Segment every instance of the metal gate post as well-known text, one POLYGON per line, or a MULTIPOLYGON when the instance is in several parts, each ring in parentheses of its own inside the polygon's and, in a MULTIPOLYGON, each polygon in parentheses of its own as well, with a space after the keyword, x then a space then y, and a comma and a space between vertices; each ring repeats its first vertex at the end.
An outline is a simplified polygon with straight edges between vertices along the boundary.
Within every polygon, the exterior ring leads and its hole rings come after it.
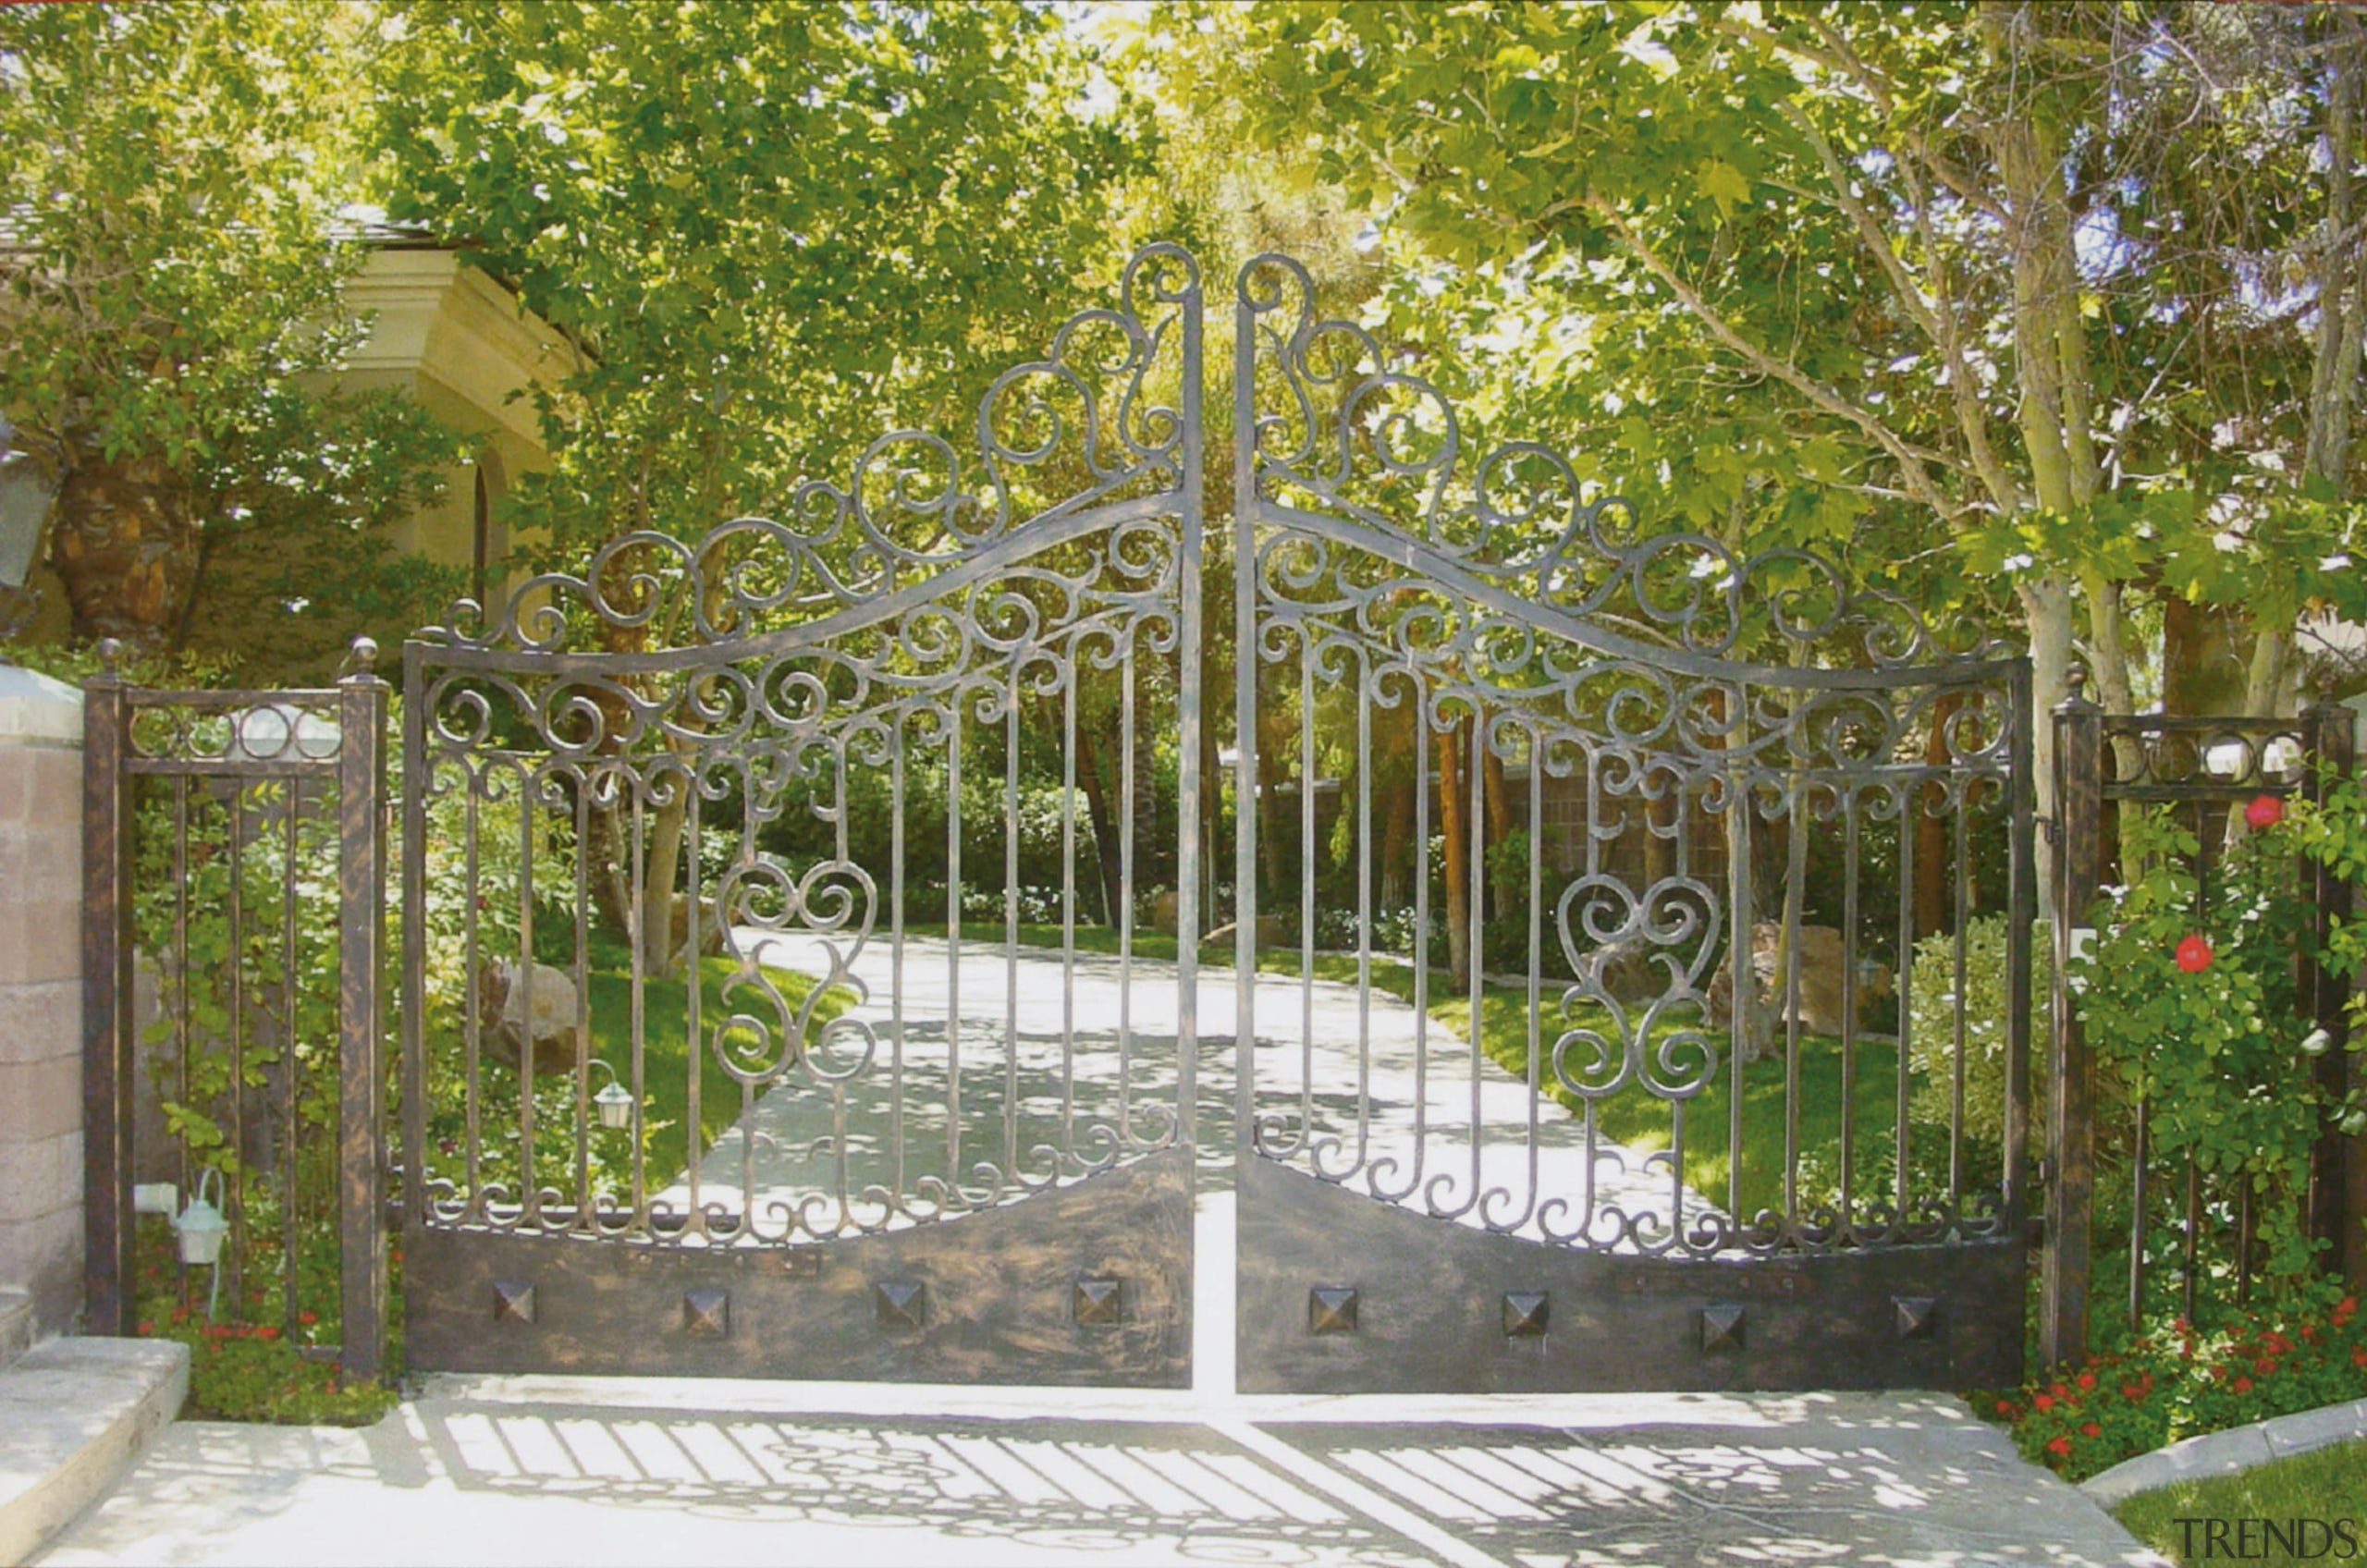
POLYGON ((339 974, 339 1220, 342 1366, 348 1379, 375 1379, 383 1374, 388 1295, 386 1213, 382 1192, 385 1165, 382 1040, 386 739, 389 687, 371 668, 377 651, 374 642, 358 638, 338 681, 339 974))
POLYGON ((2074 934, 2097 898, 2102 839, 2103 712, 2081 694, 2085 672, 2075 668, 2069 676, 2070 694, 2055 710, 2055 892, 2052 934, 2055 963, 2046 1166, 2042 1173, 2046 1222, 2042 1252, 2039 1338, 2040 1360, 2050 1366, 2084 1357, 2087 1352, 2093 1185, 2093 1060, 2077 1018, 2067 980, 2074 934))
MULTIPOLYGON (((2304 957, 2300 974, 2302 999, 2331 1044, 2313 1064, 2317 1088, 2331 1103, 2341 1102, 2350 1073, 2346 1019, 2349 986, 2341 970, 2318 961, 2335 928, 2351 915, 2350 881, 2334 867, 2312 858, 2305 871, 2305 895, 2313 900, 2316 951, 2304 957)), ((2359 1189, 2346 1165, 2362 1157, 2367 1141, 2347 1138, 2329 1120, 2312 1149, 2307 1219, 2311 1235, 2327 1244, 2326 1266, 2339 1272, 2356 1288, 2367 1281, 2367 1230, 2359 1222, 2365 1218, 2346 1199, 2359 1189)), ((2348 778, 2353 766, 2353 714, 2324 691, 2303 715, 2306 748, 2304 790, 2308 800, 2323 802, 2331 779, 2348 778)))
POLYGON ((110 638, 98 644, 103 668, 84 683, 84 793, 81 965, 85 1215, 85 1330, 96 1336, 128 1333, 134 1316, 135 1265, 130 1161, 133 1128, 130 865, 132 840, 130 782, 124 766, 128 740, 128 711, 117 643, 110 638))

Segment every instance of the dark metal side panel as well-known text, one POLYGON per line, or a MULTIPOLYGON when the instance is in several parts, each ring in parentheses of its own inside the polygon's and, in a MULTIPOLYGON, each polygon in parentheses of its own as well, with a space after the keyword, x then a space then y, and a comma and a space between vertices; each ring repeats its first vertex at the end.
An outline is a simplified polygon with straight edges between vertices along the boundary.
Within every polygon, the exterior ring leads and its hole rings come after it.
POLYGON ((404 1242, 409 1363, 416 1370, 717 1376, 845 1380, 1188 1387, 1192 1260, 1190 1150, 1180 1146, 1003 1207, 911 1230, 810 1246, 705 1253, 583 1240, 408 1227, 404 1242), (1077 1281, 1113 1279, 1122 1285, 1116 1323, 1078 1322, 1077 1281), (922 1286, 920 1326, 896 1321, 878 1287, 922 1286), (498 1311, 497 1285, 533 1287, 532 1322, 498 1311), (712 1294, 728 1292, 717 1333, 712 1294))
POLYGON ((2009 1242, 1919 1246, 1729 1263, 1602 1256, 1498 1236, 1386 1206, 1260 1158, 1245 1158, 1239 1207, 1238 1363, 1243 1392, 1516 1392, 2001 1387, 2020 1381, 2023 1362, 2024 1248, 2009 1242), (1356 1292, 1355 1329, 1318 1333, 1311 1325, 1310 1292, 1318 1288, 1356 1292), (1548 1331, 1535 1338, 1506 1333, 1505 1294, 1548 1292, 1548 1331), (1738 1343, 1705 1345, 1704 1311, 1741 1307, 1738 1343), (1900 1300, 1933 1303, 1921 1338, 1903 1327, 1900 1300))

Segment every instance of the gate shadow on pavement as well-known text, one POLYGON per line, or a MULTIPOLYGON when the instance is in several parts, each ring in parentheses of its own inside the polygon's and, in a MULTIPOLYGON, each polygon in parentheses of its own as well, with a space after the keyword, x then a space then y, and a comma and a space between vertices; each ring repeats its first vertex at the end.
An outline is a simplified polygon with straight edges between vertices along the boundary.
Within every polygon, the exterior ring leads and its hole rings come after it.
POLYGON ((1230 1411, 1143 1395, 1125 1419, 1112 1392, 1079 1392, 1083 1415, 995 1419, 970 1413, 1003 1397, 939 1390, 963 1415, 803 1413, 779 1385, 730 1384, 704 1409, 699 1386, 634 1379, 629 1403, 583 1403, 584 1378, 532 1399, 538 1379, 516 1379, 492 1397, 432 1390, 365 1432, 184 1424, 44 1561, 59 1564, 106 1562, 561 1562, 695 1561, 948 1564, 1019 1562, 1449 1563, 1529 1568, 1760 1562, 2104 1564, 2155 1562, 2079 1493, 2015 1458, 2002 1435, 1933 1396, 1811 1396, 1787 1400, 1565 1401, 1502 1412, 1515 1422, 1427 1418, 1412 1401, 1392 1419, 1377 1401, 1323 1401, 1230 1411))

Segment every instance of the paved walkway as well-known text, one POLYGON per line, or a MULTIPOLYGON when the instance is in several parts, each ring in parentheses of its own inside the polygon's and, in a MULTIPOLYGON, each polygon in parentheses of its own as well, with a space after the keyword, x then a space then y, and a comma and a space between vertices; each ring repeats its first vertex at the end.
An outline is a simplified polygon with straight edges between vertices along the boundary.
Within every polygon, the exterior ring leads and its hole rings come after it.
POLYGON ((425 1393, 366 1432, 181 1424, 116 1494, 66 1535, 43 1563, 731 1563, 832 1564, 1451 1564, 1457 1568, 1813 1563, 2101 1565, 2157 1562, 2077 1490, 2015 1458, 2002 1435, 1940 1396, 1576 1397, 1481 1401, 1382 1399, 1201 1401, 1189 1394, 1009 1394, 823 1385, 435 1378, 425 1393))

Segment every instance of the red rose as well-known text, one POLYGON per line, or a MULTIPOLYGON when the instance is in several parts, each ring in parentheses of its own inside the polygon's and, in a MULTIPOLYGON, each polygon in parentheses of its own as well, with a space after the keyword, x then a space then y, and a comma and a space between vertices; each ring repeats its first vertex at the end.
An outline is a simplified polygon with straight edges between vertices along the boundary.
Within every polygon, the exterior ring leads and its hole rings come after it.
POLYGON ((2367 1367, 2367 1345, 2354 1347, 2352 1354, 2352 1359, 2354 1364, 2362 1367, 2367 1367))
POLYGON ((2263 1377, 2272 1376, 2276 1369, 2277 1363, 2274 1359, 2263 1358, 2253 1364, 2253 1370, 2263 1377))
POLYGON ((153 1330, 153 1324, 152 1320, 141 1320, 137 1327, 137 1334, 143 1337, 151 1335, 153 1330))
POLYGON ((2122 1391, 2124 1398, 2133 1403, 2141 1401, 2143 1394, 2142 1389, 2137 1384, 2123 1385, 2122 1391))
POLYGON ((2208 940, 2200 934, 2190 934, 2180 942, 2175 950, 2175 962, 2181 971, 2190 974, 2199 973, 2209 967, 2214 959, 2214 951, 2208 940))
POLYGON ((2096 1378, 2092 1373, 2082 1372, 2077 1379, 2077 1386, 2083 1390, 2090 1390, 2096 1387, 2096 1378))
POLYGON ((2050 1395, 2042 1393, 2036 1396, 2034 1403, 2034 1406, 2038 1411, 2044 1412, 2052 1409, 2055 1402, 2050 1395))
POLYGON ((2059 1437, 2051 1440, 2046 1446, 2047 1452, 2060 1457, 2068 1455, 2070 1448, 2070 1439, 2067 1437, 2059 1437))
POLYGON ((273 1340, 278 1337, 280 1330, 276 1326, 264 1326, 257 1328, 254 1331, 254 1336, 259 1339, 265 1340, 273 1340))
POLYGON ((1999 1414, 2009 1415, 2013 1414, 2014 1408, 2010 1401, 2001 1399, 1996 1402, 1996 1409, 1999 1414))
POLYGON ((310 1326, 317 1323, 318 1319, 317 1314, 311 1310, 307 1309, 299 1311, 298 1321, 300 1325, 310 1326))
POLYGON ((2091 1438, 2100 1436, 2101 1430, 2100 1425, 2092 1420, 2082 1425, 2080 1430, 2083 1435, 2091 1438))
POLYGON ((2236 1379, 2233 1386, 2235 1391, 2240 1394, 2249 1392, 2252 1387, 2251 1379, 2248 1377, 2239 1376, 2236 1379))
POLYGON ((2264 829, 2277 825, 2286 814, 2282 801, 2274 795, 2263 794, 2258 796, 2246 806, 2244 815, 2248 824, 2254 828, 2264 829))

